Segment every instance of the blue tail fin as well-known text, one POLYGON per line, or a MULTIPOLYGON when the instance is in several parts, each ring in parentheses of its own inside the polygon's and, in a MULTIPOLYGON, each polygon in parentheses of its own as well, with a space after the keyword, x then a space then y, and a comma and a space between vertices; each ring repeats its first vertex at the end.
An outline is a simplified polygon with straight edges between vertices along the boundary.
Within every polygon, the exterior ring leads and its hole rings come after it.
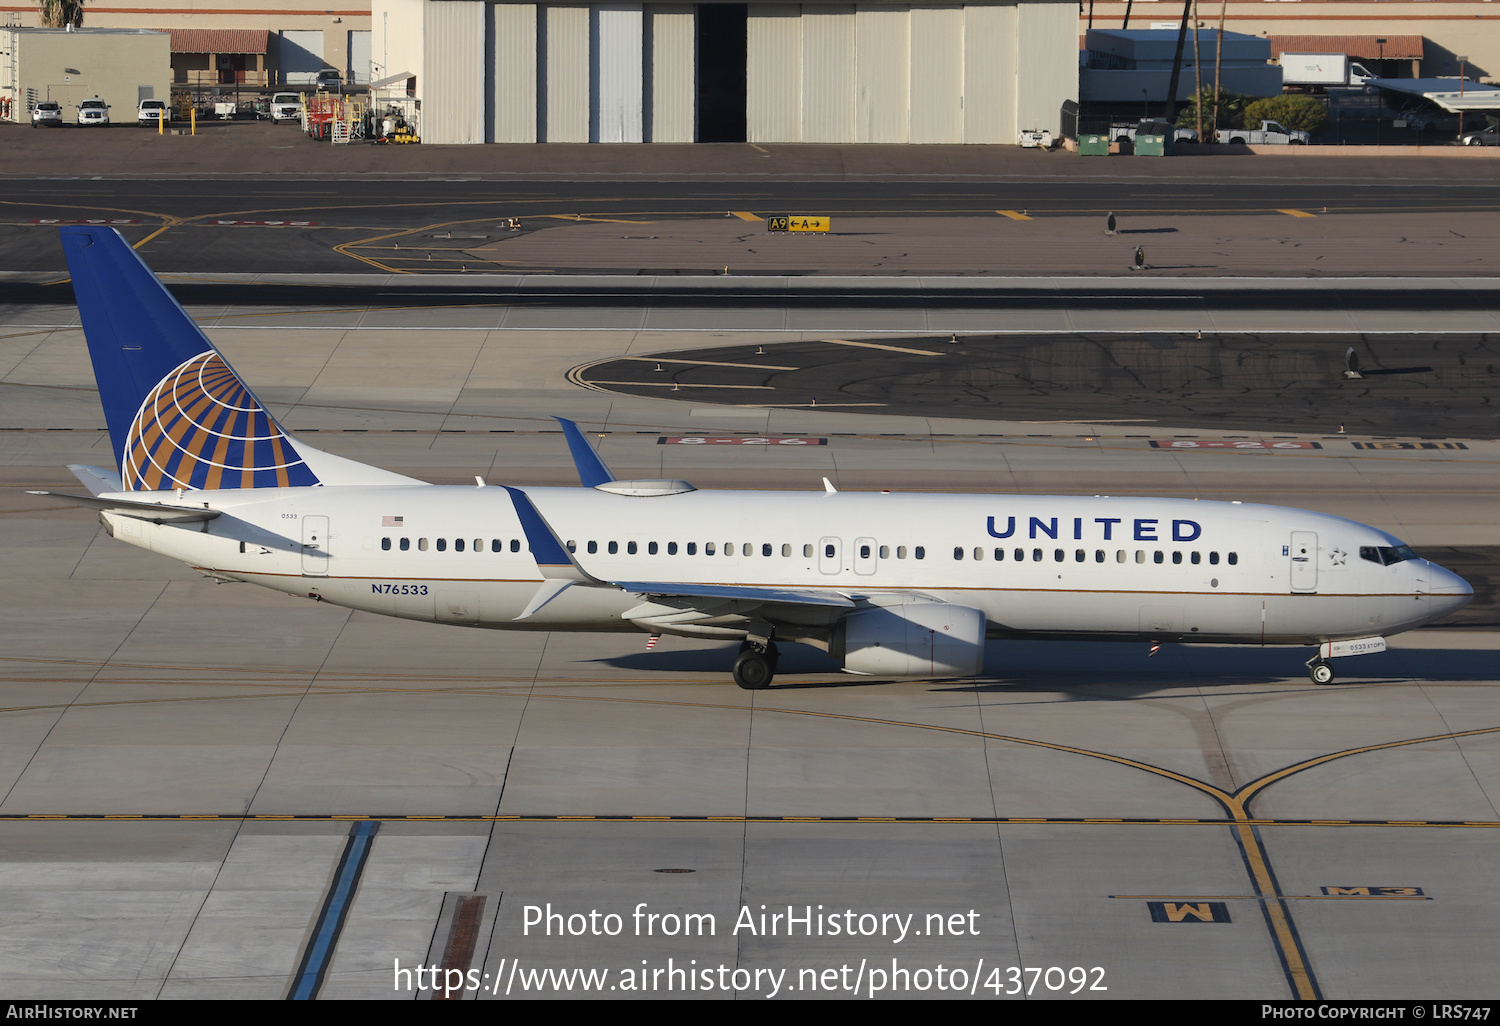
POLYGON ((299 486, 320 483, 290 440, 181 307, 115 229, 99 227, 63 228, 60 232, 114 450, 126 490, 210 489, 299 486))

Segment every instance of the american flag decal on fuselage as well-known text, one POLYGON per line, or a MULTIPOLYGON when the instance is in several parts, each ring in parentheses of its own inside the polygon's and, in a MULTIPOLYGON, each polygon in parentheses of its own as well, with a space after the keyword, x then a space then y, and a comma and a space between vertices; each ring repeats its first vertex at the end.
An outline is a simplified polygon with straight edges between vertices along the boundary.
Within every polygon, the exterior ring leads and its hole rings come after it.
POLYGON ((217 353, 211 350, 195 356, 170 372, 146 397, 129 430, 123 456, 122 477, 127 490, 253 488, 315 485, 319 482, 275 422, 217 353))

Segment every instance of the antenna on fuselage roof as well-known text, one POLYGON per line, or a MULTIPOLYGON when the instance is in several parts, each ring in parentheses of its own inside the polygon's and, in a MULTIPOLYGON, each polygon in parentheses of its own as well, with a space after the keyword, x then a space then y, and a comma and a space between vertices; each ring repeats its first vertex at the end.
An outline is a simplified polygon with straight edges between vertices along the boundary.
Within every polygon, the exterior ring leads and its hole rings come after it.
POLYGON ((837 489, 831 482, 828 477, 824 476, 822 480, 827 494, 837 494, 837 489))

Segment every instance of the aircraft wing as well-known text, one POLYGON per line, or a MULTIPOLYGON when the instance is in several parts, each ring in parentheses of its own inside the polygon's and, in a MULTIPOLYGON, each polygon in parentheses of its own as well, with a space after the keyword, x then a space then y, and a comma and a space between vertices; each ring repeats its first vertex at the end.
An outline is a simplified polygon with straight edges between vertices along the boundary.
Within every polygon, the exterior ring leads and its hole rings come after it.
POLYGON ((128 516, 158 524, 204 522, 220 517, 221 511, 209 508, 206 503, 196 508, 97 496, 87 496, 38 490, 28 490, 28 494, 43 496, 105 512, 128 516))
POLYGON ((828 607, 852 609, 857 603, 846 595, 829 590, 762 587, 745 585, 716 585, 673 582, 642 582, 610 581, 616 586, 629 593, 652 597, 693 599, 700 598, 722 601, 756 602, 767 604, 828 607))

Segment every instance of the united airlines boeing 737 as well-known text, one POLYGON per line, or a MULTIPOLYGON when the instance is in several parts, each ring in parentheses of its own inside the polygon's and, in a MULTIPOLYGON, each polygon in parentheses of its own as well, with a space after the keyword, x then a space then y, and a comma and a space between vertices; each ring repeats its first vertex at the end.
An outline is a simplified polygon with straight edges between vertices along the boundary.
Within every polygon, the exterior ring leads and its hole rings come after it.
POLYGON ((1444 617, 1471 601, 1470 585, 1381 530, 1331 515, 1235 502, 1073 496, 837 493, 706 491, 677 480, 616 480, 572 422, 561 421, 583 487, 437 487, 317 450, 283 429, 123 239, 112 228, 63 228, 62 238, 119 470, 72 466, 90 494, 56 497, 95 508, 113 538, 183 561, 216 580, 246 582, 362 610, 441 623, 514 630, 664 633, 741 642, 732 677, 743 688, 765 688, 776 672, 779 640, 822 647, 850 671, 881 676, 970 676, 982 673, 986 637, 1317 646, 1308 670, 1315 683, 1333 682, 1329 658, 1383 651, 1385 637, 1444 617))

